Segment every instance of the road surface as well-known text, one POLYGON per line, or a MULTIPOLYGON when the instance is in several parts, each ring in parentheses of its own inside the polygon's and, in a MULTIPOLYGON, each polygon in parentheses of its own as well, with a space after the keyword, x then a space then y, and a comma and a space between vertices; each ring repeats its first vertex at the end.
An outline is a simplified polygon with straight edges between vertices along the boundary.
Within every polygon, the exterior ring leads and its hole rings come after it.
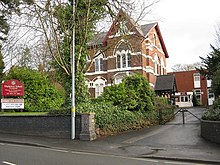
POLYGON ((0 146, 0 164, 3 165, 91 165, 89 164, 98 165, 166 165, 184 164, 191 165, 198 165, 200 164, 186 162, 182 162, 163 160, 156 160, 141 158, 136 158, 119 156, 113 155, 101 154, 82 152, 69 151, 64 149, 57 149, 38 147, 18 145, 1 143, 0 146))

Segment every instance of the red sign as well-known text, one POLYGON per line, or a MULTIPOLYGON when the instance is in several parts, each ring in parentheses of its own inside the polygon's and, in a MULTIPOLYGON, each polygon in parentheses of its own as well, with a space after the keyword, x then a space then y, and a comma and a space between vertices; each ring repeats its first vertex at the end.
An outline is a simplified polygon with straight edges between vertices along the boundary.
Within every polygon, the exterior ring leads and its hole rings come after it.
POLYGON ((23 85, 20 81, 13 79, 11 80, 9 80, 2 83, 2 96, 24 96, 24 83, 23 85))

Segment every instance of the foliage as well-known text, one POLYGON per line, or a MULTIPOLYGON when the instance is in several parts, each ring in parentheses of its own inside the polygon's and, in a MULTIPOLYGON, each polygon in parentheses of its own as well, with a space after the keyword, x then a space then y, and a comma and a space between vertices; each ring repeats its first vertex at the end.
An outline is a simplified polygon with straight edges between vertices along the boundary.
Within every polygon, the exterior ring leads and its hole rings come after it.
POLYGON ((100 99, 105 100, 112 101, 115 106, 123 107, 125 109, 131 111, 150 111, 154 109, 154 95, 152 91, 146 78, 141 75, 135 74, 133 74, 133 75, 125 77, 122 82, 118 85, 114 85, 106 88, 106 89, 100 99))
POLYGON ((36 111, 40 112, 41 111, 47 111, 51 109, 58 109, 63 104, 64 100, 58 90, 50 83, 46 74, 39 72, 35 70, 31 70, 27 68, 23 67, 13 67, 9 72, 6 77, 6 80, 12 79, 16 79, 21 81, 25 86, 25 93, 24 97, 25 103, 25 111, 36 111))
POLYGON ((213 91, 217 97, 218 96, 220 95, 220 67, 219 69, 220 63, 220 49, 215 47, 211 45, 212 50, 206 58, 204 58, 200 57, 204 66, 204 68, 201 68, 199 69, 201 73, 207 77, 207 78, 212 80, 212 85, 213 91))
POLYGON ((75 59, 75 87, 76 103, 79 104, 88 100, 89 96, 87 86, 86 88, 85 81, 84 70, 86 65, 87 47, 87 43, 92 35, 92 31, 94 31, 97 21, 103 17, 105 11, 104 6, 107 2, 107 0, 100 0, 94 1, 86 0, 76 0, 75 17, 75 26, 72 25, 73 20, 72 13, 72 1, 66 5, 60 5, 55 8, 53 15, 58 21, 59 36, 61 33, 64 37, 60 42, 60 51, 59 49, 60 55, 60 61, 54 58, 53 66, 56 71, 57 79, 63 86, 66 92, 66 105, 70 105, 70 100, 69 96, 71 92, 71 63, 72 57, 71 59, 72 47, 72 34, 73 26, 75 29, 75 55, 74 53, 75 59))
POLYGON ((192 100, 193 106, 199 106, 200 104, 200 103, 197 98, 195 92, 193 92, 193 96, 192 100))
POLYGON ((218 70, 217 68, 217 70, 213 75, 212 85, 212 89, 214 92, 215 96, 220 96, 220 66, 218 70))
POLYGON ((0 3, 0 13, 1 11, 0 20, 0 31, 1 33, 0 40, 4 40, 6 39, 5 35, 7 35, 9 30, 9 26, 7 22, 7 20, 12 13, 12 12, 19 13, 19 6, 26 3, 29 4, 33 2, 33 0, 1 0, 0 3))
POLYGON ((212 50, 213 51, 208 54, 206 58, 204 58, 200 57, 202 61, 202 63, 204 67, 199 69, 202 74, 209 78, 214 79, 213 76, 213 74, 217 71, 218 67, 220 64, 220 49, 216 48, 215 47, 211 45, 212 50))
POLYGON ((119 132, 131 129, 141 128, 142 127, 150 124, 150 120, 153 120, 157 114, 152 112, 147 112, 143 113, 139 111, 135 111, 133 112, 120 108, 122 107, 115 106, 110 102, 102 101, 98 101, 96 102, 92 102, 84 103, 79 106, 77 106, 77 112, 84 112, 91 113, 91 112, 95 113, 95 115, 96 127, 102 130, 112 132, 119 132))
POLYGON ((171 120, 174 114, 174 109, 175 107, 169 104, 168 99, 169 98, 161 97, 156 97, 155 100, 155 110, 157 111, 158 115, 159 124, 163 124, 168 121, 171 120))
POLYGON ((204 112, 202 116, 202 119, 205 120, 216 121, 220 121, 220 99, 217 99, 214 103, 213 108, 204 112))
POLYGON ((162 97, 156 97, 155 99, 155 103, 156 109, 163 109, 165 107, 169 105, 168 98, 162 97))
POLYGON ((205 120, 216 121, 220 121, 220 109, 211 109, 213 110, 208 110, 203 113, 202 119, 205 120))
POLYGON ((220 98, 216 99, 213 105, 213 109, 220 109, 220 98))
POLYGON ((5 65, 3 60, 3 56, 1 50, 2 46, 0 44, 0 82, 2 82, 4 75, 3 70, 4 72, 5 65))

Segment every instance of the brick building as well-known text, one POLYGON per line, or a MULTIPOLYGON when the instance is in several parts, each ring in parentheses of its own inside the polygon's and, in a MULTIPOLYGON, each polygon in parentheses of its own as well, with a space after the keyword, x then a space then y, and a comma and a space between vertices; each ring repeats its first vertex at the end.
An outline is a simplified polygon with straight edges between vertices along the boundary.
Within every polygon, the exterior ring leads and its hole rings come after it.
POLYGON ((135 73, 139 73, 147 78, 151 87, 154 88, 156 79, 156 76, 161 75, 167 74, 166 67, 166 60, 169 56, 166 49, 158 23, 152 23, 143 25, 139 25, 129 16, 124 12, 121 9, 112 24, 108 32, 103 32, 96 35, 94 37, 88 44, 88 52, 89 54, 87 62, 88 70, 85 74, 87 78, 87 84, 92 97, 97 97, 103 92, 105 87, 114 84, 119 84, 122 80, 124 76, 129 75, 135 73))
POLYGON ((208 80, 203 76, 197 70, 193 70, 191 71, 187 71, 168 73, 175 75, 176 82, 177 88, 178 93, 174 94, 176 95, 176 105, 178 105, 181 107, 188 107, 193 106, 192 101, 193 92, 195 93, 198 100, 203 106, 212 105, 214 100, 214 94, 211 89, 211 80, 208 80))

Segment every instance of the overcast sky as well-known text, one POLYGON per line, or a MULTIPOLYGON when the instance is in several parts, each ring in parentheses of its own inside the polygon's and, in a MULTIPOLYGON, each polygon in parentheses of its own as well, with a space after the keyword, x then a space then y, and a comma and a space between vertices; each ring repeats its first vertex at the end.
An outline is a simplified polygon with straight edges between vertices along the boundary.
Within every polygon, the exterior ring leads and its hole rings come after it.
POLYGON ((215 37, 216 27, 219 22, 220 24, 220 10, 219 12, 220 4, 220 0, 159 0, 161 1, 153 6, 151 14, 145 17, 151 17, 158 22, 168 53, 170 57, 167 61, 167 65, 168 71, 171 71, 171 67, 176 64, 191 64, 197 62, 201 62, 199 56, 205 57, 211 51, 210 44, 215 44, 215 37))

